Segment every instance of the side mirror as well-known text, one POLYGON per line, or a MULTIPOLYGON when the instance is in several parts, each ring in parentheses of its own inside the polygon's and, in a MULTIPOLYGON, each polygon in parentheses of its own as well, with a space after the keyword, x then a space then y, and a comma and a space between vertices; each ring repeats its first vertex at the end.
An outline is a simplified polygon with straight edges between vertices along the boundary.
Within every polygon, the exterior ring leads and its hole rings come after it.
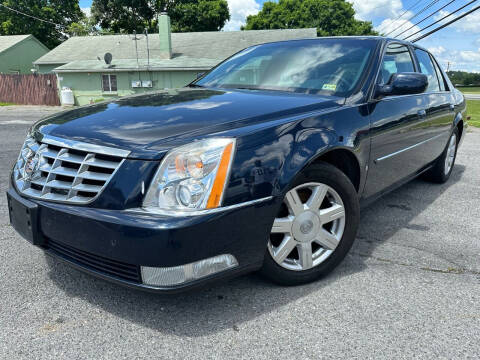
POLYGON ((422 93, 427 89, 428 85, 428 79, 425 74, 417 73, 406 73, 397 73, 392 75, 388 83, 389 84, 381 85, 377 86, 376 93, 376 98, 389 96, 404 95, 418 94, 422 93))

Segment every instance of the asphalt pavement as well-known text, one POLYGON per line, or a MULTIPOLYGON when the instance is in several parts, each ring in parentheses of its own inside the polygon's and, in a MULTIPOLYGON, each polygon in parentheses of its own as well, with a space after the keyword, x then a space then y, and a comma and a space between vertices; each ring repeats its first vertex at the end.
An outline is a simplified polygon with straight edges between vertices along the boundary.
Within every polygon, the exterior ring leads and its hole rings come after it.
POLYGON ((89 276, 45 256, 41 250, 30 245, 9 226, 5 194, 8 184, 8 172, 17 155, 28 128, 33 121, 58 109, 23 107, 0 108, 1 150, 0 161, 0 359, 117 359, 121 358, 188 359, 219 359, 426 358, 431 359, 480 358, 480 130, 470 129, 462 146, 450 181, 442 186, 416 180, 389 194, 362 211, 361 224, 356 242, 350 254, 338 269, 324 280, 300 287, 278 287, 253 274, 194 292, 172 296, 161 296, 126 289, 89 276))

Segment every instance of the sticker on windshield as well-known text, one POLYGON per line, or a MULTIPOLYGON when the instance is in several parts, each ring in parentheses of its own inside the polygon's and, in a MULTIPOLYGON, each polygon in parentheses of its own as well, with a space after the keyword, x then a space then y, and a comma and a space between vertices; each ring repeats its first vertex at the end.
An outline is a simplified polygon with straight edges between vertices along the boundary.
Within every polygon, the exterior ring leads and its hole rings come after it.
POLYGON ((333 91, 337 90, 336 89, 336 85, 334 84, 325 84, 322 86, 322 90, 333 91))

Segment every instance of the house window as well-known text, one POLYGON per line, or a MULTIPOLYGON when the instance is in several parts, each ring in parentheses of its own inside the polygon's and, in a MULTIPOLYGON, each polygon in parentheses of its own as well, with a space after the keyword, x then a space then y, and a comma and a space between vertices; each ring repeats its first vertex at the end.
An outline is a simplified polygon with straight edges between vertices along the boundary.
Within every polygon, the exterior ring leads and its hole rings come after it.
POLYGON ((102 88, 103 92, 116 92, 117 90, 117 80, 116 75, 102 75, 102 88))

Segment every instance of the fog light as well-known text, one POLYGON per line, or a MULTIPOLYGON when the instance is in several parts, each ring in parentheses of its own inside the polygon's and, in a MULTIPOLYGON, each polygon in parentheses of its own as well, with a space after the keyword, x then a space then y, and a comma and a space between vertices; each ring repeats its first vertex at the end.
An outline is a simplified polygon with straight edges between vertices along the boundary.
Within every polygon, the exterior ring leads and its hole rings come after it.
POLYGON ((238 263, 236 259, 233 255, 225 254, 185 265, 173 267, 141 267, 142 280, 144 284, 154 286, 170 286, 177 285, 200 279, 207 276, 238 266, 238 263))

